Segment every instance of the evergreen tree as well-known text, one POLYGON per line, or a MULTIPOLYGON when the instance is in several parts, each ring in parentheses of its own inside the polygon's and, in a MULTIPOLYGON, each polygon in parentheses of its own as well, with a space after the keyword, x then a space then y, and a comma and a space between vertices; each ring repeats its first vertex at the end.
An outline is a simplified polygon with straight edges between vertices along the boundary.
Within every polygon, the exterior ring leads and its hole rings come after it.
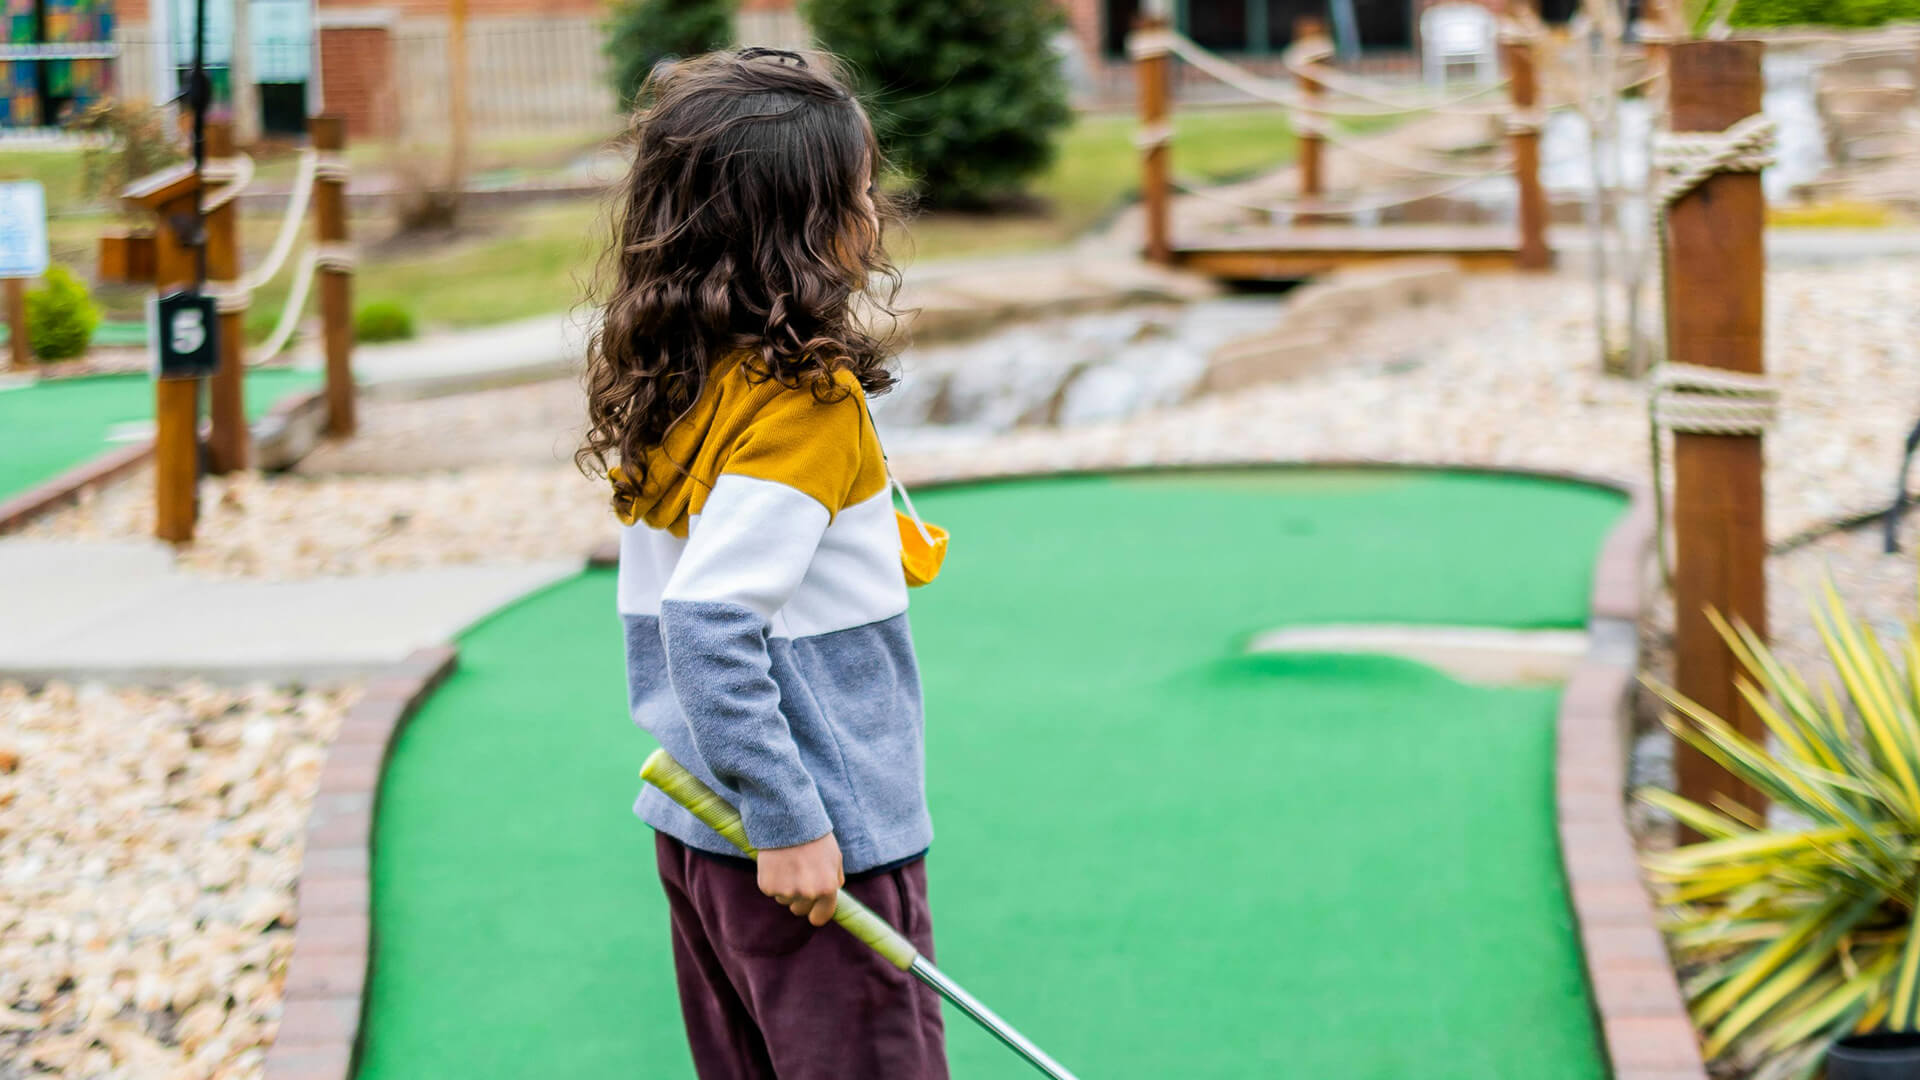
POLYGON ((606 35, 603 50, 610 62, 610 77, 622 110, 632 108, 650 72, 663 60, 692 56, 731 45, 734 35, 734 13, 738 0, 616 0, 605 28, 606 35))
POLYGON ((1057 0, 805 0, 803 11, 821 45, 849 62, 873 111, 876 129, 892 163, 917 183, 924 203, 934 206, 976 206, 1016 190, 1021 181, 1045 167, 1052 158, 1055 136, 1070 118, 1061 59, 1052 42, 1065 24, 1057 0))

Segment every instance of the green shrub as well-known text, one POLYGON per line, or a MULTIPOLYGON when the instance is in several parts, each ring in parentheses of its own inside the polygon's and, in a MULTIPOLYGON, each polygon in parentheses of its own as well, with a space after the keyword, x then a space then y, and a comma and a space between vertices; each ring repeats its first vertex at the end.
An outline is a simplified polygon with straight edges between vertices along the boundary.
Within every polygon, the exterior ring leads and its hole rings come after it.
POLYGON ((1065 79, 1052 41, 1065 22, 1057 0, 975 0, 959 3, 936 0, 805 0, 803 11, 823 46, 846 59, 860 80, 863 96, 873 105, 875 125, 892 163, 916 183, 927 206, 974 207, 1017 190, 1021 182, 1050 164, 1057 134, 1070 120, 1065 79))
POLYGON ((1774 26, 1823 25, 1841 27, 1870 27, 1892 22, 1920 20, 1920 0, 1737 0, 1729 17, 1731 24, 1739 26, 1774 26))
POLYGON ((93 302, 85 286, 64 266, 54 265, 47 270, 42 287, 28 291, 26 298, 28 338, 33 352, 39 359, 47 361, 66 359, 84 354, 101 319, 100 310, 93 302))
POLYGON ((632 109, 649 74, 662 60, 696 55, 731 45, 734 37, 734 14, 738 0, 616 0, 604 28, 603 51, 609 61, 609 76, 622 110, 632 109))
POLYGON ((396 303, 380 301, 367 304, 360 308, 355 319, 355 340, 362 342, 373 343, 409 339, 416 335, 413 320, 410 311, 396 303))

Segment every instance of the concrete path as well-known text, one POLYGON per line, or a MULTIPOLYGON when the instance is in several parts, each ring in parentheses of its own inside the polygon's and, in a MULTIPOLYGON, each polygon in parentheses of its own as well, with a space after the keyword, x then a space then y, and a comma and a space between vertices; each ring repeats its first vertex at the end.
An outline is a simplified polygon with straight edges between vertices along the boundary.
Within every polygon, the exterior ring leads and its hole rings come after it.
POLYGON ((155 684, 196 677, 222 683, 276 682, 329 683, 362 677, 402 660, 415 649, 446 643, 467 626, 521 596, 578 572, 583 564, 570 560, 506 566, 478 566, 292 582, 226 581, 198 578, 174 570, 170 552, 160 543, 76 543, 0 540, 0 678, 155 684))

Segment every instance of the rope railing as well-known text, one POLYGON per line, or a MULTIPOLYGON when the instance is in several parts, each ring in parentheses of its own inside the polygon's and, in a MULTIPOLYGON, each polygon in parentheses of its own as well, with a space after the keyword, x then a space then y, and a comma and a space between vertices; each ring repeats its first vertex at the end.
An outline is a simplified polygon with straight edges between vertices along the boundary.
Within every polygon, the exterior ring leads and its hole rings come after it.
POLYGON ((1242 200, 1223 194, 1219 188, 1174 178, 1172 186, 1183 193, 1207 202, 1240 210, 1294 217, 1357 217, 1445 196, 1483 181, 1502 178, 1511 175, 1510 165, 1504 165, 1479 173, 1463 174, 1427 188, 1365 199, 1344 199, 1340 200, 1276 197, 1257 202, 1242 200))
MULTIPOLYGON (((344 182, 351 172, 344 156, 305 148, 299 152, 294 182, 269 252, 256 269, 233 282, 210 282, 207 289, 223 312, 247 311, 253 294, 279 276, 298 244, 318 179, 344 182)), ((318 269, 351 270, 355 258, 350 247, 334 244, 309 244, 298 257, 292 283, 274 327, 266 342, 248 357, 247 366, 256 367, 270 362, 282 354, 291 341, 309 297, 318 269)), ((222 185, 207 196, 204 206, 209 211, 236 200, 255 177, 254 161, 243 153, 232 157, 209 161, 204 171, 208 180, 222 185)))

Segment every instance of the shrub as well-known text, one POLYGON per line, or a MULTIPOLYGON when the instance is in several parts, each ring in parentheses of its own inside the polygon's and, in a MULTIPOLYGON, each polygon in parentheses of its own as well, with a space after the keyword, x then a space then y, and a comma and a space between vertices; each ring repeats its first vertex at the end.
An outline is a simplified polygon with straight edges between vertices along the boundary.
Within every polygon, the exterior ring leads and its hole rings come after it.
POLYGON ((69 130, 101 137, 101 141, 85 150, 82 161, 82 186, 87 197, 119 207, 120 191, 143 176, 184 160, 183 148, 164 111, 142 104, 109 100, 93 105, 67 123, 69 130))
POLYGON ((363 305, 356 314, 354 330, 356 341, 371 343, 410 339, 416 334, 413 319, 409 311, 398 303, 379 301, 363 305))
POLYGON ((1920 842, 1920 655, 1909 642, 1882 642, 1874 628, 1854 617, 1829 583, 1811 613, 1841 685, 1791 669, 1749 628, 1712 617, 1742 666, 1737 688, 1764 720, 1769 734, 1756 741, 1668 687, 1654 686, 1677 713, 1666 720, 1670 730, 1787 813, 1768 821, 1727 805, 1703 805, 1657 789, 1640 795, 1706 839, 1644 859, 1667 914, 1667 927, 1707 1052, 1727 1066, 1724 1074, 1774 1079, 1811 1076, 1833 1039, 1858 1031, 1920 1028, 1920 899, 1915 896, 1914 853, 1920 842))
POLYGON ((605 27, 604 52, 610 63, 609 76, 622 110, 632 109, 650 72, 663 60, 691 56, 728 46, 734 39, 734 13, 738 0, 617 0, 605 27))
POLYGON ((1843 27, 1871 27, 1890 22, 1920 20, 1920 0, 1737 0, 1729 17, 1730 24, 1741 26, 1825 25, 1843 27))
POLYGON ((31 348, 39 359, 49 361, 71 358, 85 353, 102 316, 86 288, 65 266, 54 265, 46 273, 43 286, 29 291, 26 297, 28 338, 31 348))
POLYGON ((1064 21, 1057 0, 975 0, 966 4, 923 0, 806 0, 804 11, 823 46, 848 60, 860 80, 863 96, 874 105, 876 128, 893 164, 917 184, 926 205, 954 207, 977 206, 1009 193, 1051 161, 1056 135, 1070 120, 1065 79, 1053 41, 1064 21))

